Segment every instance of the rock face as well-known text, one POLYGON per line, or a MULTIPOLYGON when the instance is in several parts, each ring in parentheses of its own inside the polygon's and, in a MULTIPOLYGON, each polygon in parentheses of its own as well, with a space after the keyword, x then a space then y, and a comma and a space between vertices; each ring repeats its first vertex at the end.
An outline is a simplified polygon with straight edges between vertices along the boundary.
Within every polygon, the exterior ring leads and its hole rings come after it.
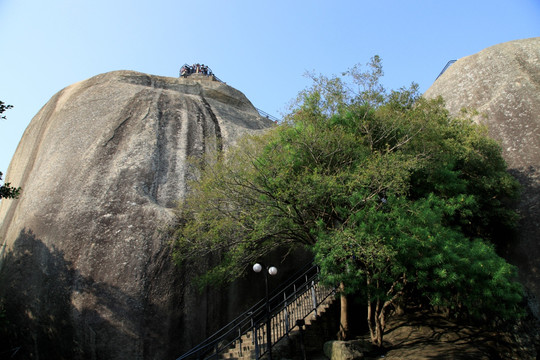
POLYGON ((190 286, 190 274, 176 269, 170 258, 170 247, 163 231, 172 222, 175 203, 186 192, 186 180, 190 177, 185 157, 231 146, 240 135, 269 127, 273 122, 261 117, 243 94, 225 84, 205 78, 168 78, 127 71, 118 71, 100 75, 67 87, 55 95, 34 118, 25 132, 8 169, 7 175, 10 182, 24 189, 19 200, 2 200, 0 207, 0 240, 4 243, 0 289, 9 322, 0 324, 9 334, 9 340, 3 337, 1 351, 20 346, 24 358, 85 359, 160 359, 175 358, 202 338, 229 314, 220 299, 233 295, 213 290, 200 294, 190 286))
POLYGON ((328 359, 333 360, 359 360, 365 358, 364 353, 371 351, 371 344, 367 344, 361 340, 353 340, 351 341, 331 341, 325 342, 323 347, 324 353, 328 359))
POLYGON ((479 111, 478 121, 487 125, 490 136, 499 141, 503 149, 503 154, 511 171, 523 186, 522 196, 518 208, 522 216, 518 243, 512 245, 507 254, 510 261, 519 267, 521 279, 531 293, 531 307, 538 317, 539 311, 538 304, 533 298, 540 299, 540 106, 540 37, 500 44, 486 49, 476 54, 460 59, 450 67, 425 93, 426 98, 442 95, 450 112, 457 115, 462 107, 473 108, 479 111))

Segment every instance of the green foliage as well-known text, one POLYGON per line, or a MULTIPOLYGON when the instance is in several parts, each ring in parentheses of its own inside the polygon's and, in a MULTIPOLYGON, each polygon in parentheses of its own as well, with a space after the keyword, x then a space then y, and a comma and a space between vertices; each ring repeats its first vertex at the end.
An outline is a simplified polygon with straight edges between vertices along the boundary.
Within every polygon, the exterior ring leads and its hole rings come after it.
MULTIPOLYGON (((20 187, 16 188, 15 187, 11 187, 9 182, 0 186, 0 199, 3 198, 17 198, 20 194, 21 189, 20 187)), ((2 178, 2 172, 0 172, 0 181, 2 178)))
MULTIPOLYGON (((13 108, 13 106, 11 105, 4 105, 6 104, 2 101, 0 101, 0 114, 4 113, 7 110, 13 108)), ((0 119, 6 119, 6 117, 4 116, 0 116, 0 119)))
MULTIPOLYGON (((17 198, 20 194, 20 186, 19 188, 15 188, 10 186, 10 183, 6 183, 0 186, 0 199, 5 198, 17 198)), ((5 103, 1 101, 0 102, 0 114, 4 113, 7 110, 12 108, 14 106, 10 105, 5 105, 5 103)), ((0 119, 4 119, 7 117, 3 116, 0 116, 0 119)), ((0 181, 2 178, 2 172, 0 172, 0 181)))
POLYGON ((342 75, 353 80, 311 75, 315 85, 301 93, 284 123, 260 136, 246 139, 222 158, 217 156, 201 160, 197 166, 201 175, 191 185, 191 191, 179 210, 181 221, 176 233, 176 258, 180 263, 217 253, 221 261, 206 274, 205 281, 232 280, 259 258, 277 247, 307 246, 312 249, 325 281, 331 284, 343 283, 345 292, 361 292, 365 295, 377 329, 372 332, 373 341, 381 346, 385 311, 408 291, 415 291, 434 305, 442 305, 474 315, 493 314, 506 318, 516 314, 522 288, 514 280, 516 270, 497 255, 494 249, 495 229, 515 224, 516 214, 503 205, 518 194, 518 184, 508 173, 498 145, 487 137, 485 129, 474 124, 468 117, 452 118, 444 108, 442 99, 428 100, 419 97, 416 84, 388 93, 378 84, 382 71, 380 58, 374 57, 364 73, 357 66, 342 75))
POLYGON ((460 308, 477 317, 487 313, 510 319, 520 312, 517 306, 521 299, 520 285, 514 281, 516 274, 515 269, 496 254, 492 245, 481 239, 470 239, 455 228, 443 226, 445 216, 453 211, 453 205, 430 193, 426 198, 412 201, 404 197, 389 197, 384 204, 384 211, 368 207, 354 217, 357 222, 346 228, 332 231, 323 231, 315 247, 316 261, 321 265, 326 281, 334 284, 340 282, 347 284, 350 291, 370 291, 371 300, 385 302, 391 300, 396 294, 400 295, 407 288, 413 289, 435 306, 445 306, 456 310, 460 308))

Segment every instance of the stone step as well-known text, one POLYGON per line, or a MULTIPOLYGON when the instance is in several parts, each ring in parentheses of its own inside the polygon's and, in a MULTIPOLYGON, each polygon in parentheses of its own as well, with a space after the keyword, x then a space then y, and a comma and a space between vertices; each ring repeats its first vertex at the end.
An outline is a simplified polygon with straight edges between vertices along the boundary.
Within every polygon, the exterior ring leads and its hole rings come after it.
MULTIPOLYGON (((243 334, 238 342, 230 349, 220 355, 220 359, 224 359, 247 360, 255 358, 255 346, 252 337, 252 331, 248 331, 247 333, 243 334), (242 347, 242 351, 240 351, 240 346, 242 347)), ((335 299, 331 298, 326 300, 317 307, 317 317, 314 312, 305 319, 305 323, 306 329, 317 321, 326 311, 330 307, 334 300, 335 299)), ((272 338, 282 337, 285 334, 282 327, 275 327, 276 321, 271 323, 275 326, 272 330, 272 338)), ((264 329, 260 332, 258 342, 260 346, 263 350, 266 343, 266 333, 264 329)), ((294 316, 294 312, 290 310, 290 306, 294 308, 295 304, 291 304, 287 308, 291 313, 289 320, 292 323, 296 323, 296 316, 294 316)), ((311 299, 311 294, 307 293, 298 299, 306 298, 311 299)), ((298 330, 296 326, 291 329, 291 332, 298 330)), ((277 324, 283 324, 284 320, 280 320, 277 324)))

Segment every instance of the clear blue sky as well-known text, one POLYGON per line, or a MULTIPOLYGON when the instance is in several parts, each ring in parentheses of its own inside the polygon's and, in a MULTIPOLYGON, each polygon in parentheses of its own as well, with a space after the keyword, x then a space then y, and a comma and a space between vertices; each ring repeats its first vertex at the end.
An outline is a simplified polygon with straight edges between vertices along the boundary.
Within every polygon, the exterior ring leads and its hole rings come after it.
POLYGON ((176 77, 182 64, 199 62, 209 65, 218 77, 245 94, 256 107, 277 116, 284 112, 289 101, 310 82, 303 76, 307 70, 330 75, 339 73, 358 63, 365 64, 375 54, 382 56, 385 73, 383 83, 389 88, 397 88, 417 81, 422 92, 428 88, 448 61, 473 54, 489 46, 512 40, 540 36, 540 0, 457 0, 451 1, 429 0, 349 0, 345 1, 289 0, 216 0, 198 1, 168 0, 0 0, 0 24, 1 44, 0 67, 0 100, 16 107, 6 113, 8 119, 0 122, 0 171, 5 172, 24 130, 32 118, 53 95, 66 86, 101 73, 117 70, 133 70, 156 75, 176 77))

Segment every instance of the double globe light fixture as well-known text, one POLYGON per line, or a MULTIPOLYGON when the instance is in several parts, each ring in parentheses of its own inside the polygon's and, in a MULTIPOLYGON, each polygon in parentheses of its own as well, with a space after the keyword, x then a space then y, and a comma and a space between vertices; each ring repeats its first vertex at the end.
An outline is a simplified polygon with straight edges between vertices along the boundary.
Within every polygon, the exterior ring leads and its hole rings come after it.
MULTIPOLYGON (((271 267, 266 267, 266 271, 264 272, 265 278, 265 290, 266 312, 266 323, 267 345, 267 356, 268 360, 272 360, 272 355, 271 332, 271 328, 270 305, 269 300, 268 279, 268 275, 272 276, 276 275, 278 271, 276 267, 270 266, 271 267)), ((259 273, 265 268, 261 263, 257 263, 253 265, 253 272, 259 273)))
MULTIPOLYGON (((264 266, 259 263, 257 263, 253 265, 253 271, 257 273, 261 272, 264 266)), ((272 276, 276 275, 278 271, 276 267, 272 266, 271 266, 267 268, 268 274, 272 275, 272 276)))

